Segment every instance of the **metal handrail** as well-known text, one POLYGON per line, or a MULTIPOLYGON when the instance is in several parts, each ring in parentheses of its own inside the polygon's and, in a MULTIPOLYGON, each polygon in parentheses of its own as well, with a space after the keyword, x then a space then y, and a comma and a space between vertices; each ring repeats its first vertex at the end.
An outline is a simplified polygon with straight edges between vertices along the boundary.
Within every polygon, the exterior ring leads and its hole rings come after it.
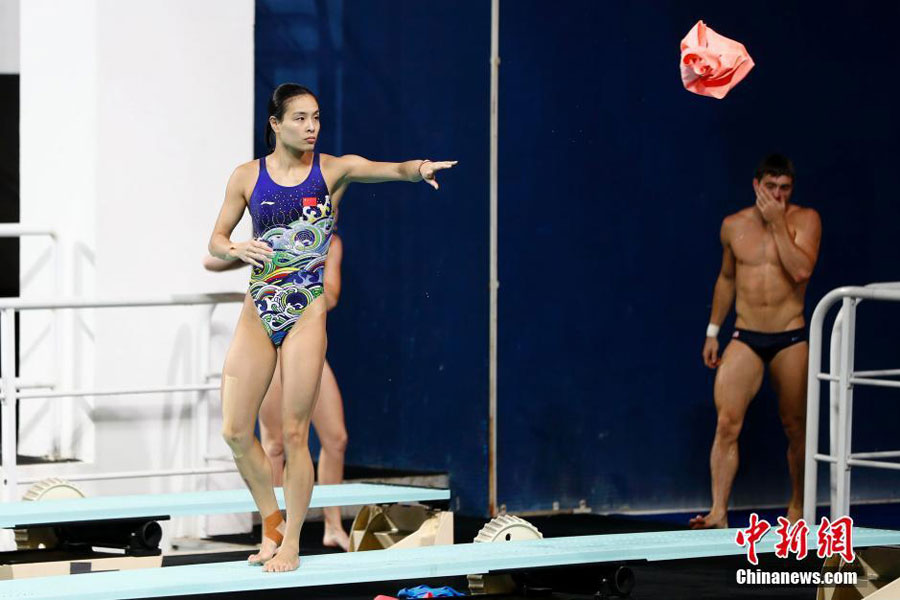
MULTIPOLYGON (((70 289, 64 282, 66 273, 72 270, 67 268, 64 260, 65 254, 62 250, 63 242, 63 235, 57 228, 35 225, 27 225, 19 223, 2 223, 0 227, 0 237, 5 238, 40 237, 49 237, 53 256, 53 289, 57 291, 70 289)), ((56 355, 48 374, 48 370, 44 369, 44 376, 48 376, 52 382, 47 386, 36 385, 27 387, 48 387, 52 389, 56 387, 62 378, 62 367, 59 358, 62 352, 62 332, 66 327, 67 320, 60 311, 54 309, 52 319, 54 324, 52 338, 52 342, 56 355)), ((67 407, 63 407, 54 413, 55 426, 59 427, 68 414, 67 407)), ((28 274, 23 274, 23 282, 28 279, 28 274)), ((20 388, 26 387, 20 383, 20 388)))
MULTIPOLYGON (((187 385, 180 385, 134 388, 128 388, 97 390, 67 390, 48 392, 27 392, 18 394, 18 399, 51 399, 123 395, 138 395, 164 393, 191 392, 200 391, 212 391, 220 388, 219 384, 189 384, 187 385)), ((0 401, 5 397, 1 392, 0 401)))
MULTIPOLYGON (((205 318, 199 321, 196 331, 202 374, 208 367, 212 332, 211 321, 216 304, 224 302, 241 302, 244 294, 207 294, 193 297, 163 297, 90 301, 79 299, 43 301, 0 299, 0 319, 3 329, 0 339, 0 364, 4 370, 0 390, 0 413, 3 419, 2 432, 2 500, 12 500, 17 492, 17 405, 19 399, 140 394, 151 393, 151 389, 85 390, 59 390, 60 383, 70 381, 62 374, 63 332, 74 332, 71 315, 63 308, 89 308, 139 306, 169 306, 175 304, 207 304, 205 318), (14 376, 16 360, 15 339, 15 316, 17 311, 50 308, 53 314, 53 341, 56 359, 50 371, 44 369, 42 377, 50 380, 26 381, 14 376)), ((210 383, 210 378, 204 376, 202 385, 157 387, 153 393, 193 391, 193 434, 189 439, 188 454, 191 458, 190 468, 132 472, 73 474, 68 478, 78 481, 154 476, 196 475, 233 472, 233 467, 207 467, 205 442, 208 438, 210 403, 206 392, 217 387, 210 383)), ((67 267, 69 245, 64 233, 48 227, 17 224, 0 224, 0 237, 49 236, 52 246, 54 281, 52 289, 57 293, 68 294, 77 289, 68 278, 73 269, 67 267)), ((54 412, 57 428, 61 433, 60 444, 64 449, 70 447, 72 428, 64 425, 72 420, 72 404, 64 403, 54 412)), ((196 537, 205 537, 205 527, 201 518, 193 524, 196 537)), ((33 483, 38 480, 26 478, 19 483, 33 483)))
POLYGON ((15 223, 2 223, 0 226, 0 237, 40 236, 48 236, 54 239, 59 239, 59 232, 53 228, 38 226, 32 226, 15 223))
MULTIPOLYGON (((157 386, 150 388, 127 388, 115 390, 57 390, 46 392, 19 392, 19 379, 15 375, 16 353, 15 349, 16 321, 16 312, 32 310, 83 309, 95 308, 210 305, 209 317, 215 304, 243 302, 245 295, 240 292, 163 296, 158 295, 133 298, 100 298, 38 299, 0 298, 0 367, 2 371, 2 393, 0 397, 0 415, 2 422, 0 457, 2 461, 3 485, 3 501, 13 500, 19 483, 16 447, 17 425, 16 407, 20 399, 72 397, 106 395, 133 395, 150 393, 195 391, 202 392, 219 388, 205 381, 201 383, 176 386, 157 386)), ((192 453, 195 457, 195 466, 187 470, 163 470, 99 474, 84 474, 69 476, 74 480, 89 480, 157 476, 167 476, 221 472, 202 468, 202 453, 199 448, 193 448, 192 453)), ((208 319, 202 323, 201 343, 208 351, 208 337, 210 329, 208 319)), ((196 436, 206 436, 208 423, 196 423, 196 436)), ((208 415, 206 403, 200 403, 198 421, 204 421, 208 415)))
MULTIPOLYGON (((235 466, 227 467, 192 468, 144 471, 125 471, 101 473, 69 474, 64 477, 68 481, 95 481, 119 479, 131 479, 162 476, 181 476, 232 473, 238 472, 235 466)), ((43 477, 31 477, 20 480, 20 484, 31 484, 43 481, 43 477)))
MULTIPOLYGON (((875 387, 891 387, 900 388, 900 381, 885 380, 874 378, 850 377, 848 382, 852 384, 867 385, 875 387)), ((842 380, 840 376, 821 373, 817 377, 819 380, 839 383, 842 380)))
POLYGON ((0 298, 0 310, 8 309, 21 310, 70 309, 126 307, 142 307, 215 304, 233 302, 242 302, 245 294, 237 292, 173 295, 168 296, 160 295, 135 298, 106 298, 102 299, 94 298, 44 299, 35 300, 16 298, 0 298))
POLYGON ((831 517, 835 518, 849 512, 849 471, 851 466, 898 469, 900 465, 881 461, 860 460, 851 453, 852 386, 857 385, 900 387, 900 383, 875 379, 870 376, 898 374, 897 370, 853 372, 856 304, 862 300, 900 301, 900 283, 885 283, 863 287, 849 286, 838 288, 825 295, 815 308, 810 325, 809 356, 807 391, 807 412, 803 515, 807 522, 815 522, 817 487, 817 461, 833 463, 832 477, 836 482, 836 492, 832 495, 831 517), (829 455, 817 453, 821 391, 819 380, 831 381, 838 397, 836 407, 832 398, 832 442, 829 455), (823 327, 826 314, 838 301, 842 301, 841 318, 835 324, 832 341, 837 337, 838 344, 832 346, 840 367, 837 373, 821 373, 823 327), (859 377, 860 373, 871 377, 859 377))

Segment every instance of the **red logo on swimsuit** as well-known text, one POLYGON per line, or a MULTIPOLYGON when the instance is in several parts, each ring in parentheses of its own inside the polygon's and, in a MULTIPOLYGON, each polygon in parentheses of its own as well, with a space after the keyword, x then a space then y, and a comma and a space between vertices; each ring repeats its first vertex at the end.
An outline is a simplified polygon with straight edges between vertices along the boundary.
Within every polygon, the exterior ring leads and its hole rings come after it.
POLYGON ((313 207, 317 205, 318 201, 316 197, 304 197, 302 200, 302 206, 305 207, 313 207))

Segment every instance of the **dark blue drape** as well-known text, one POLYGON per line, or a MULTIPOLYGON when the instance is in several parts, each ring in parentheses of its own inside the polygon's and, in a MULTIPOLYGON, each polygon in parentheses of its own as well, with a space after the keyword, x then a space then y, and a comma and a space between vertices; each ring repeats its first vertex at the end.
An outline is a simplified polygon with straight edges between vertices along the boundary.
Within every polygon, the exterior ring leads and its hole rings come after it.
MULTIPOLYGON (((751 177, 763 155, 776 150, 793 157, 798 171, 794 201, 819 209, 825 225, 821 257, 809 288, 808 313, 825 292, 836 286, 898 279, 896 235, 899 214, 891 171, 899 156, 895 72, 900 42, 892 30, 900 9, 891 3, 760 2, 752 6, 709 2, 502 2, 500 138, 500 502, 515 510, 574 506, 581 498, 600 510, 675 510, 709 503, 708 455, 715 425, 711 373, 701 364, 700 351, 721 256, 717 230, 723 217, 753 203, 751 177), (680 86, 677 43, 698 19, 745 44, 758 66, 721 102, 691 94, 680 86)), ((489 2, 257 1, 257 139, 261 139, 266 97, 279 81, 299 81, 317 90, 323 111, 322 152, 361 154, 371 159, 452 158, 461 161, 436 194, 423 184, 356 185, 347 193, 339 223, 346 247, 343 299, 329 320, 330 357, 344 392, 350 437, 348 461, 401 467, 448 469, 463 512, 482 513, 486 507, 489 2)), ((777 402, 767 386, 751 407, 741 440, 742 457, 733 502, 745 506, 780 504, 787 500, 786 442, 778 419, 777 402)), ((862 369, 899 366, 897 307, 871 304, 860 307, 858 364, 862 369)), ((858 451, 897 449, 890 424, 900 416, 895 393, 865 389, 857 392, 854 444, 858 451)), ((897 498, 898 475, 860 470, 853 477, 857 498, 897 498)))

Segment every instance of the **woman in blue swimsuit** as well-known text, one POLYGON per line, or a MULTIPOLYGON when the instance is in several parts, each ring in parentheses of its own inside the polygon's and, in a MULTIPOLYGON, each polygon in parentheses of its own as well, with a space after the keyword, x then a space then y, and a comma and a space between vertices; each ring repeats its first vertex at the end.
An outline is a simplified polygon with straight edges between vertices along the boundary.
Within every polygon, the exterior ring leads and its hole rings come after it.
MULTIPOLYGON (((319 392, 310 420, 320 442, 320 451, 316 468, 316 483, 320 485, 339 484, 343 482, 345 452, 348 440, 342 395, 336 377, 326 357, 320 383, 319 392)), ((283 486, 284 452, 281 422, 283 410, 280 363, 276 362, 275 370, 269 387, 259 409, 259 432, 260 442, 271 464, 274 486, 279 487, 283 486)), ((327 311, 333 310, 338 303, 341 292, 341 264, 343 252, 343 243, 335 230, 332 237, 324 272, 324 286, 327 311)), ((340 507, 323 507, 324 523, 322 545, 348 551, 350 539, 343 527, 340 507)), ((249 266, 240 260, 223 260, 207 254, 203 259, 204 268, 215 273, 249 266)), ((336 204, 340 202, 340 194, 333 194, 332 199, 336 204)))
POLYGON ((318 153, 314 149, 320 126, 318 101, 310 90, 295 84, 283 84, 275 90, 270 101, 266 138, 273 153, 237 167, 227 183, 225 199, 209 243, 210 254, 224 260, 240 260, 253 266, 249 289, 226 359, 222 377, 223 436, 263 518, 263 541, 259 552, 248 559, 270 572, 295 570, 299 565, 299 535, 310 501, 314 476, 308 442, 310 419, 318 392, 326 348, 326 308, 323 283, 323 269, 332 235, 336 207, 331 200, 353 182, 425 181, 437 189, 436 172, 453 167, 455 161, 412 160, 400 163, 373 162, 352 154, 338 157, 318 153), (282 424, 286 459, 284 482, 287 522, 283 522, 274 493, 271 465, 254 433, 254 424, 280 355, 283 402, 282 424), (230 236, 247 208, 253 221, 253 240, 232 243, 230 236))

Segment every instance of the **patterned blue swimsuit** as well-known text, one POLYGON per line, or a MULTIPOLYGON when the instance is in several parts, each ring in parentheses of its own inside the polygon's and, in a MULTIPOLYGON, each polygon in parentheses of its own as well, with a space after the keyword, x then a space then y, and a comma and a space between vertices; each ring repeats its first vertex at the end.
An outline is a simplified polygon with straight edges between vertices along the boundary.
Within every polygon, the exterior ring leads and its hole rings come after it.
POLYGON ((311 170, 307 178, 297 186, 287 187, 276 184, 266 170, 265 157, 260 158, 259 176, 249 201, 249 210, 252 218, 254 238, 267 243, 275 252, 269 263, 252 269, 249 291, 266 331, 275 346, 279 346, 305 308, 318 297, 324 294, 324 266, 331 239, 334 222, 331 200, 319 163, 319 153, 315 153, 311 170))

